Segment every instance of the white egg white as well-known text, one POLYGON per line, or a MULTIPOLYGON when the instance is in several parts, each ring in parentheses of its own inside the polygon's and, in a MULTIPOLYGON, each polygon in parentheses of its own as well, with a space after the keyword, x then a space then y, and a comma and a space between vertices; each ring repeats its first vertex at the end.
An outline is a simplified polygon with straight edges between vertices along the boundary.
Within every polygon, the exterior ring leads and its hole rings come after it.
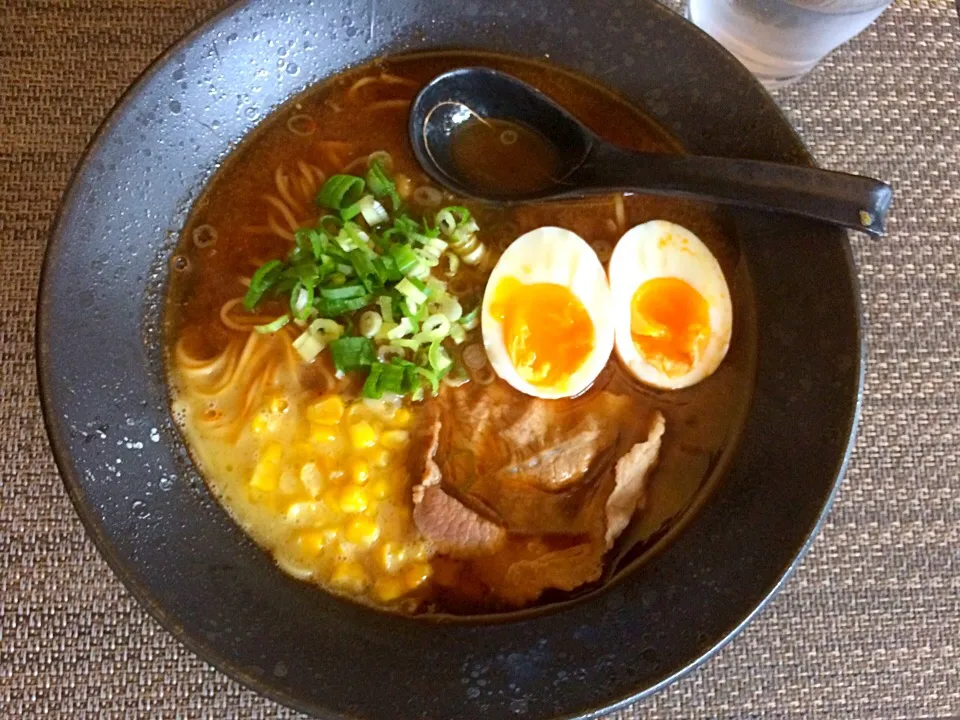
POLYGON ((491 364, 496 373, 513 387, 526 394, 547 399, 575 396, 589 387, 606 365, 612 352, 614 340, 610 291, 605 271, 593 249, 578 235, 562 228, 545 226, 526 233, 513 242, 499 259, 486 285, 481 314, 484 345, 491 364), (561 386, 534 385, 521 377, 511 360, 504 341, 502 324, 491 316, 491 307, 496 289, 504 278, 510 277, 524 284, 549 283, 564 286, 582 303, 594 326, 594 348, 582 364, 561 386))
POLYGON ((613 306, 616 350, 621 360, 636 378, 651 386, 667 389, 680 389, 696 384, 710 375, 719 367, 728 350, 733 326, 733 313, 730 293, 719 263, 699 238, 684 227, 663 220, 655 220, 637 226, 626 232, 617 243, 609 263, 609 274, 613 306), (658 278, 675 278, 685 281, 705 299, 709 307, 710 335, 704 351, 687 373, 670 376, 649 362, 635 345, 631 332, 631 305, 636 290, 646 282, 658 278))

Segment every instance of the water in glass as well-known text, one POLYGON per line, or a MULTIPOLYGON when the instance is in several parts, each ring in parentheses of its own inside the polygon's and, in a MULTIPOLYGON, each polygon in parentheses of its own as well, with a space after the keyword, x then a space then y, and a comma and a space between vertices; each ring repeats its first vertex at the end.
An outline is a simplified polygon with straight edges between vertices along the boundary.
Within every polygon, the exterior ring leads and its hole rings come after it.
POLYGON ((769 88, 779 87, 800 77, 811 69, 829 52, 858 34, 873 22, 892 0, 687 0, 687 14, 692 21, 722 44, 752 71, 769 88))

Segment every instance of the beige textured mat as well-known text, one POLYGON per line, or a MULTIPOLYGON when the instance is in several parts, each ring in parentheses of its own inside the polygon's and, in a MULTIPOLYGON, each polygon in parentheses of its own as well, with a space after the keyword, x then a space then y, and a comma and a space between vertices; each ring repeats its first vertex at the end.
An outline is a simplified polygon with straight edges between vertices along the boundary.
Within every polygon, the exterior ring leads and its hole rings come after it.
MULTIPOLYGON (((896 186, 889 236, 881 241, 854 239, 871 345, 862 428, 850 471, 824 531, 798 572, 768 610, 714 660, 659 695, 615 716, 621 718, 943 718, 960 715, 960 213, 960 34, 954 0, 901 0, 861 37, 832 57, 802 83, 777 97, 823 165, 882 176, 896 186)), ((290 718, 296 715, 242 688, 185 651, 135 604, 93 549, 67 499, 49 454, 35 391, 33 351, 34 303, 45 236, 65 183, 87 140, 124 88, 164 47, 226 2, 214 0, 0 0, 0 494, 0 717, 127 718, 290 718)))

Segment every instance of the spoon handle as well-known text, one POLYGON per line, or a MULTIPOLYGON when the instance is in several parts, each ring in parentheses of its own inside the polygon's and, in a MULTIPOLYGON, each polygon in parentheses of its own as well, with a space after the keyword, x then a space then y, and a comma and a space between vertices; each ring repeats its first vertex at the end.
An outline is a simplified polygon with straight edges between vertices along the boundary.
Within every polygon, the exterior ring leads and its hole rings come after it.
POLYGON ((720 203, 799 215, 879 236, 884 233, 884 222, 892 197, 892 188, 881 181, 867 177, 806 167, 760 161, 714 157, 632 152, 598 142, 592 149, 584 161, 565 181, 580 187, 615 189, 640 193, 684 196, 720 203))

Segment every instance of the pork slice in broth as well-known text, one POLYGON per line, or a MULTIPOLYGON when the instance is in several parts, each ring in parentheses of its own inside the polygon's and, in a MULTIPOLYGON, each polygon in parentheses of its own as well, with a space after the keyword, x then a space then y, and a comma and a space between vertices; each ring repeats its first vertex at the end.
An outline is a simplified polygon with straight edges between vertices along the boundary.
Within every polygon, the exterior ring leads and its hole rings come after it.
POLYGON ((444 394, 439 400, 441 426, 437 459, 445 488, 467 505, 515 534, 587 536, 603 523, 604 504, 613 489, 613 471, 616 458, 640 439, 644 426, 636 420, 650 415, 646 407, 636 411, 627 397, 603 391, 575 400, 545 400, 529 397, 499 385, 466 387, 444 394))
POLYGON ((417 486, 414 491, 414 520, 419 531, 434 544, 438 551, 454 557, 463 557, 493 553, 501 546, 507 537, 504 529, 476 513, 445 492, 441 487, 434 486, 417 486))
POLYGON ((647 480, 658 460, 661 443, 665 430, 665 420, 661 412, 656 412, 647 440, 634 445, 631 450, 617 461, 614 488, 606 502, 606 521, 605 544, 608 549, 627 526, 632 516, 641 504, 647 480))

